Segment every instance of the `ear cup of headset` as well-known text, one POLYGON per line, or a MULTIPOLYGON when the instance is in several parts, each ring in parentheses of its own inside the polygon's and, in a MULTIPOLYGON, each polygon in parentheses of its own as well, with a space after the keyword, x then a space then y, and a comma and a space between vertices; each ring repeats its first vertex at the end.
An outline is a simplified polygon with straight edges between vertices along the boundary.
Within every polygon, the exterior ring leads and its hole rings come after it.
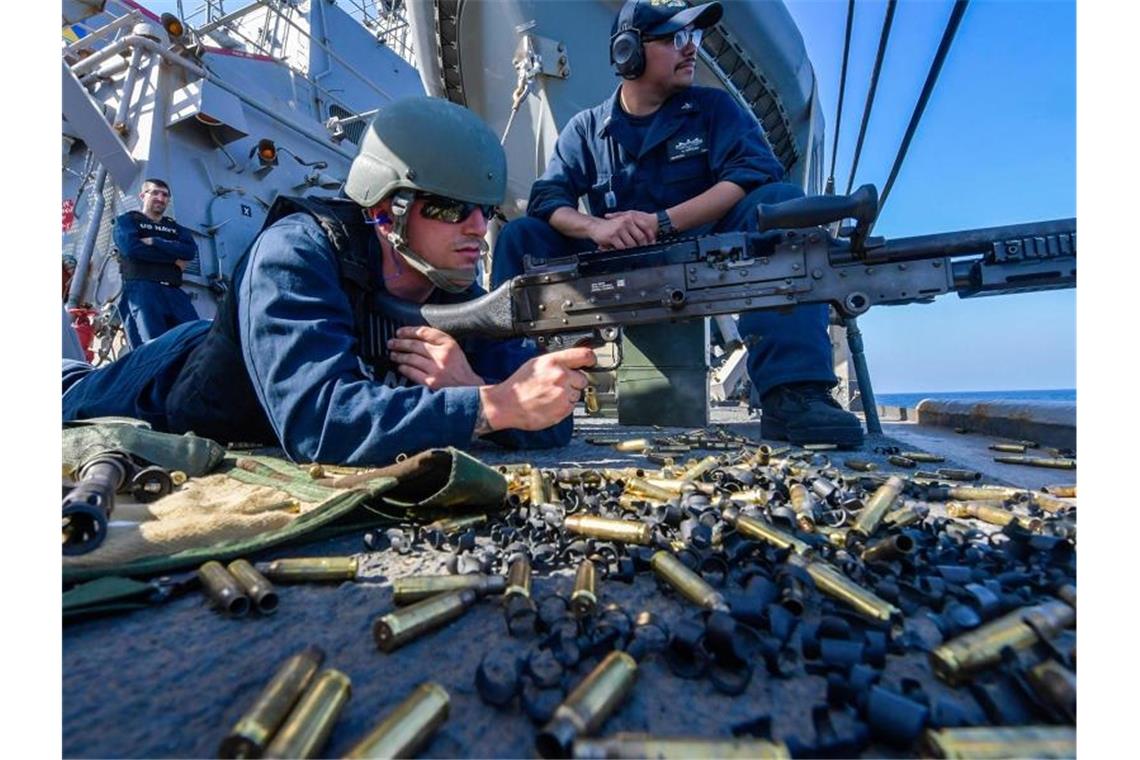
POLYGON ((644 70, 645 65, 644 54, 640 32, 635 29, 626 29, 613 36, 611 43, 611 62, 616 73, 627 79, 637 78, 644 70))

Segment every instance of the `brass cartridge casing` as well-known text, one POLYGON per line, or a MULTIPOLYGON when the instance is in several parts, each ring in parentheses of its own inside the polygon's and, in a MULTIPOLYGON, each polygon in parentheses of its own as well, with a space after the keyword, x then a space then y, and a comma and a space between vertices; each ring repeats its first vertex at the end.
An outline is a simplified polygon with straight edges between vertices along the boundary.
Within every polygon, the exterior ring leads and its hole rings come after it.
POLYGON ((218 753, 220 758, 260 757, 266 746, 313 678, 324 659, 324 653, 319 647, 310 646, 285 661, 248 711, 241 717, 221 743, 218 753))
POLYGON ((816 530, 821 535, 827 538, 829 544, 838 548, 846 548, 850 541, 850 529, 843 527, 833 528, 829 526, 818 526, 816 530))
POLYGON ((642 478, 635 478, 626 479, 625 485, 627 493, 636 493, 636 494, 661 501, 668 501, 676 494, 666 489, 655 485, 642 478))
POLYGON ((233 561, 227 566, 227 570, 239 584, 261 614, 272 614, 277 610, 279 598, 271 583, 245 559, 238 559, 233 561))
POLYGON ((573 743, 578 736, 588 736, 596 732, 611 714, 624 700, 634 685, 637 673, 637 662, 625 651, 616 650, 610 652, 571 692, 555 711, 553 716, 536 738, 536 749, 543 758, 568 757, 573 743))
POLYGON ((990 524, 1003 526, 1015 523, 1029 531, 1038 532, 1042 529, 1043 524, 1040 519, 1019 515, 987 502, 956 502, 952 501, 946 503, 947 514, 952 517, 961 518, 974 518, 990 524))
POLYGON ((640 504, 661 504, 665 503, 661 500, 634 493, 625 493, 618 497, 618 504, 623 510, 631 512, 638 512, 640 504))
POLYGON ((498 575, 470 574, 460 575, 418 575, 395 579, 392 584, 394 603, 398 605, 410 604, 445 592, 468 589, 472 590, 479 596, 503 593, 506 587, 506 578, 498 575))
POLYGON ((652 538, 652 529, 650 525, 638 521, 620 520, 589 515, 575 514, 565 518, 564 527, 568 532, 589 537, 598 538, 605 540, 644 545, 650 545, 652 538))
POLYGON ((436 730, 448 717, 450 701, 449 693, 437 683, 427 681, 416 689, 345 755, 346 758, 390 759, 414 756, 436 730))
POLYGON ((1076 484, 1060 484, 1058 485, 1052 485, 1044 487, 1045 491, 1055 497, 1068 498, 1077 498, 1076 484))
POLYGON ((917 466, 916 461, 901 455, 891 455, 887 458, 889 463, 899 467, 908 468, 913 468, 917 466))
POLYGON ((1053 636, 1075 623, 1076 615, 1074 608, 1062 600, 1051 600, 1039 605, 1015 610, 970 632, 961 635, 935 649, 931 654, 931 663, 936 674, 952 685, 956 685, 976 671, 1001 661, 1001 651, 1006 647, 1021 650, 1031 647, 1038 641, 1037 629, 1047 636, 1053 636), (1032 626, 1026 623, 1027 618, 1033 622, 1032 626))
POLYGON ((903 451, 899 455, 915 462, 928 463, 939 463, 945 461, 945 457, 938 455, 914 451, 903 451))
POLYGON ((646 482, 654 486, 667 490, 673 495, 678 495, 694 491, 703 493, 707 495, 714 495, 716 487, 715 484, 682 480, 677 478, 645 478, 646 482))
POLYGON ((488 519, 486 514, 474 514, 443 518, 434 521, 424 526, 424 530, 437 530, 445 534, 449 534, 461 531, 484 524, 488 519))
POLYGON ((781 549, 791 548, 796 554, 808 554, 812 552, 811 547, 805 542, 777 528, 761 518, 741 515, 733 508, 724 509, 722 516, 726 521, 735 526, 736 530, 747 537, 762 541, 781 549))
POLYGON ((281 559, 258 563, 254 566, 269 580, 278 583, 321 582, 330 581, 355 580, 359 564, 358 558, 354 556, 344 557, 309 557, 281 559))
POLYGON ((694 481, 717 467, 719 463, 718 457, 711 455, 704 458, 682 473, 681 480, 694 481))
POLYGON ((1006 487, 984 486, 951 486, 948 490, 948 498, 952 500, 967 501, 1004 501, 1020 497, 1025 492, 1021 489, 1006 487))
POLYGON ((722 758, 726 760, 788 760, 792 757, 786 744, 755 739, 711 739, 695 737, 656 737, 646 734, 622 732, 606 738, 576 740, 573 745, 574 757, 583 760, 619 760, 641 758, 654 758, 658 760, 686 760, 690 758, 722 758))
POLYGON ((813 532, 816 528, 814 517, 815 500, 806 487, 801 482, 789 486, 789 495, 792 508, 795 513, 798 527, 805 532, 813 532))
POLYGON ((747 461, 745 465, 751 467, 762 466, 766 466, 769 462, 772 451, 769 446, 763 444, 758 446, 756 451, 747 461))
POLYGON ((672 554, 665 550, 660 550, 652 556, 650 564, 655 573, 666 581, 688 600, 707 610, 728 611, 728 607, 722 595, 697 574, 686 566, 672 554))
POLYGON ((937 472, 940 477, 947 480, 960 481, 975 481, 980 479, 981 475, 976 471, 963 469, 949 468, 939 468, 937 472))
POLYGON ((995 462, 1010 464, 1015 464, 1038 467, 1057 469, 1071 470, 1076 469, 1076 460, 1065 458, 1040 458, 1024 456, 1000 456, 993 458, 995 462))
POLYGON ((318 756, 351 693, 351 682, 347 675, 334 669, 329 669, 320 673, 311 687, 306 691, 270 743, 265 752, 265 758, 309 758, 318 756))
POLYGON ((198 569, 197 574, 205 592, 212 602, 221 612, 236 617, 243 616, 249 612, 251 602, 238 582, 218 561, 208 561, 198 569))
POLYGON ((884 484, 878 488, 870 498, 852 526, 852 531, 858 535, 869 536, 873 534, 885 515, 890 511, 903 490, 905 483, 903 479, 897 476, 890 476, 884 484))
POLYGON ((877 465, 874 463, 869 461, 854 459, 846 459, 844 465, 848 468, 856 471, 867 472, 871 472, 877 470, 877 465))
POLYGON ((855 583, 824 562, 804 559, 796 555, 790 555, 787 560, 788 564, 801 567, 810 575, 820 591, 838 600, 846 603, 861 614, 880 621, 889 622, 902 616, 898 608, 855 583))
POLYGON ((508 571, 506 587, 503 592, 505 598, 516 596, 530 598, 531 594, 532 572, 530 560, 525 554, 520 554, 511 564, 508 571))
POLYGON ((575 583, 571 597, 571 609, 577 617, 586 617, 592 615, 597 606, 596 583, 596 570, 593 562, 588 559, 583 559, 578 566, 575 583))
POLYGON ((549 488, 545 477, 540 469, 536 468, 531 470, 529 478, 529 493, 530 501, 532 505, 544 504, 549 502, 549 488))
POLYGON ((1036 758, 1040 760, 1067 758, 1075 758, 1077 750, 1075 728, 1070 726, 1040 725, 1036 726, 948 728, 939 730, 927 729, 924 735, 925 747, 934 757, 967 760, 996 760, 1000 758, 1036 758))
POLYGON ((861 554, 861 558, 864 562, 875 561, 887 561, 911 554, 914 550, 914 540, 906 535, 900 534, 884 538, 867 546, 861 554))
POLYGON ((736 504, 762 506, 766 504, 770 501, 771 496, 769 492, 763 489, 754 488, 728 494, 729 500, 736 504))
POLYGON ((651 444, 649 440, 644 438, 624 440, 614 444, 614 450, 622 452, 641 452, 651 448, 651 444))
POLYGON ((1063 511, 1068 509, 1075 508, 1075 504, 1047 494, 1039 493, 1034 493, 1031 500, 1041 509, 1052 514, 1063 511))
POLYGON ((922 521, 929 513, 929 505, 924 502, 916 501, 905 501, 902 507, 886 514, 883 519, 884 524, 897 528, 905 527, 922 521))
POLYGON ((1027 447, 1022 444, 991 444, 988 448, 995 451, 1007 453, 1022 454, 1026 453, 1027 447))
POLYGON ((600 410, 600 404, 597 395, 596 389, 592 386, 587 386, 583 392, 583 401, 587 413, 591 415, 597 414, 600 410))
POLYGON ((1028 681, 1042 700, 1056 708, 1071 720, 1075 721, 1077 696, 1076 674, 1054 660, 1044 660, 1031 668, 1028 673, 1028 681))
POLYGON ((441 626, 460 616, 475 602, 477 597, 474 591, 466 589, 436 595, 399 609, 376 619, 373 625, 373 634, 379 648, 385 652, 389 652, 418 637, 423 633, 441 626))

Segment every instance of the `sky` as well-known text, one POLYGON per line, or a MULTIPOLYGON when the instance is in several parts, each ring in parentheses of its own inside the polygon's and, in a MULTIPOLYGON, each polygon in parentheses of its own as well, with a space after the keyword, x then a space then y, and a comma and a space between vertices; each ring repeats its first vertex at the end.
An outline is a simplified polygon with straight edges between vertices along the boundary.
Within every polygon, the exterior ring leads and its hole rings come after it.
MULTIPOLYGON (((1074 3, 1044 0, 973 0, 968 6, 900 172, 875 229, 878 235, 898 237, 1076 216, 1076 16, 1074 3)), ((963 300, 948 294, 932 304, 875 307, 859 319, 875 391, 879 393, 1076 387, 1076 290, 963 300)), ((898 3, 854 187, 870 182, 882 190, 948 20, 953 2, 904 0, 898 3)), ((814 69, 826 123, 827 169, 830 165, 844 43, 846 0, 790 0, 787 5, 803 36, 814 69)), ((835 173, 839 192, 846 187, 887 2, 860 0, 856 5, 835 173)))

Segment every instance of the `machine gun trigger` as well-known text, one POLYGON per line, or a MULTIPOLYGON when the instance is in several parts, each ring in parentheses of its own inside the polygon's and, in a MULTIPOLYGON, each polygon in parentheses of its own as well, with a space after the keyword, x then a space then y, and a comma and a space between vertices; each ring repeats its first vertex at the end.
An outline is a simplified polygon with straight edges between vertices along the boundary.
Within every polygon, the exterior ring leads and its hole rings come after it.
POLYGON ((540 336, 536 338, 537 343, 546 350, 556 351, 574 347, 587 347, 593 349, 599 349, 612 344, 614 348, 612 363, 594 365, 588 371, 610 371, 615 370, 620 366, 622 359, 621 328, 614 326, 600 328, 540 336))

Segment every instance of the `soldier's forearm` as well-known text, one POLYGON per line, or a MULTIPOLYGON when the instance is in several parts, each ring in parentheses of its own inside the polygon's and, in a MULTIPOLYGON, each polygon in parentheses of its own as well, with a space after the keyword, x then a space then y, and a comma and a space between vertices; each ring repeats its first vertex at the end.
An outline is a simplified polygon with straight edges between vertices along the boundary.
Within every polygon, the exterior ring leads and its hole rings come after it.
POLYGON ((702 193, 682 203, 666 210, 675 229, 679 231, 685 231, 720 219, 738 202, 745 196, 744 190, 738 184, 728 181, 721 181, 702 193))

